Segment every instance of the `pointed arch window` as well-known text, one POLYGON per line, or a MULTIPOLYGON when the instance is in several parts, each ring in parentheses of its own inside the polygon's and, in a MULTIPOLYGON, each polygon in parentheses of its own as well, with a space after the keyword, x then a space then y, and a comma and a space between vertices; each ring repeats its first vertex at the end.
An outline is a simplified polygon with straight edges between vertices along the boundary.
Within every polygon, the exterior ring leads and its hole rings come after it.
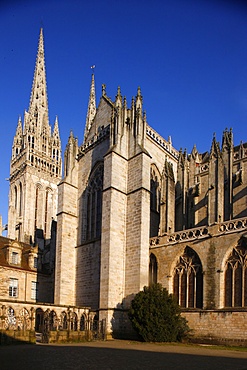
POLYGON ((84 331, 86 328, 86 320, 84 315, 82 315, 80 321, 80 331, 84 331))
POLYGON ((152 252, 150 256, 149 269, 149 286, 157 283, 157 276, 158 268, 156 256, 155 256, 152 252))
POLYGON ((50 205, 51 199, 50 201, 51 195, 51 189, 47 188, 46 190, 45 197, 45 211, 44 228, 44 234, 47 235, 49 231, 48 218, 49 220, 49 211, 50 205))
POLYGON ((18 200, 17 195, 18 195, 17 192, 17 188, 15 185, 14 190, 14 206, 16 211, 17 209, 18 200))
POLYGON ((19 190, 20 188, 20 192, 19 197, 20 195, 19 202, 19 216, 23 215, 22 214, 23 200, 23 194, 22 185, 20 182, 19 190))
POLYGON ((99 238, 101 234, 101 229, 102 207, 102 200, 103 178, 103 165, 99 165, 95 170, 92 175, 89 181, 86 198, 87 205, 86 210, 87 208, 86 227, 86 239, 89 240, 99 238))
POLYGON ((151 177, 150 186, 150 207, 151 211, 158 212, 159 214, 160 206, 160 195, 159 182, 157 176, 153 176, 151 177))
POLYGON ((186 308, 202 308, 203 304, 203 280, 202 267, 200 259, 196 252, 192 248, 186 247, 183 254, 179 259, 174 270, 173 283, 173 292, 180 306, 186 308))
POLYGON ((234 248, 231 253, 226 262, 225 269, 225 307, 247 307, 247 247, 246 243, 243 239, 238 246, 234 248))
POLYGON ((38 226, 38 222, 40 222, 40 214, 42 206, 41 205, 41 185, 39 184, 37 184, 35 194, 35 201, 34 218, 34 230, 35 228, 35 231, 38 226))
POLYGON ((38 186, 37 188, 36 186, 35 201, 35 215, 34 226, 36 230, 37 227, 37 220, 38 206, 39 190, 38 186))
POLYGON ((150 179, 150 237, 157 236, 159 232, 160 218, 160 209, 161 187, 161 182, 159 173, 157 168, 153 165, 151 168, 150 179))

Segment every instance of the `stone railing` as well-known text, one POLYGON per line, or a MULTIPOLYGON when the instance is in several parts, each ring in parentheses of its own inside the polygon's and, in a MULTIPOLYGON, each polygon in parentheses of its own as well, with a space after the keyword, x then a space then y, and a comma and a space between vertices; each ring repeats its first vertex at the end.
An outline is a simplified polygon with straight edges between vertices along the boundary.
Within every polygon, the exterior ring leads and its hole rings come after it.
POLYGON ((177 150, 173 148, 172 144, 163 138, 154 130, 149 126, 147 124, 146 134, 152 139, 160 146, 168 152, 175 158, 178 159, 179 154, 177 150))
POLYGON ((218 223, 208 226, 203 226, 196 228, 179 231, 174 233, 156 237, 150 238, 150 247, 165 245, 169 245, 179 243, 192 241, 197 239, 201 239, 211 237, 215 235, 219 235, 247 230, 247 217, 242 218, 226 221, 222 223, 218 223))
POLYGON ((247 217, 245 217, 243 218, 230 220, 219 224, 218 231, 220 234, 225 233, 230 233, 247 229, 247 217))
POLYGON ((209 236, 209 227, 205 226, 202 226, 202 227, 191 229, 184 230, 180 231, 170 234, 159 237, 155 237, 150 239, 150 246, 155 246, 161 244, 172 244, 179 243, 192 240, 205 238, 209 236))

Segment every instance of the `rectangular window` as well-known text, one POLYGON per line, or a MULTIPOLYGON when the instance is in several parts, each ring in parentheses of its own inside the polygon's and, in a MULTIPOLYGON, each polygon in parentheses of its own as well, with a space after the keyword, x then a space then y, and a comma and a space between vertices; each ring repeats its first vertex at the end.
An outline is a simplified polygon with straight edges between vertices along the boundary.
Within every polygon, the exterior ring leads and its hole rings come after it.
POLYGON ((9 283, 9 297, 17 297, 18 295, 18 279, 10 278, 9 283))
POLYGON ((18 253, 16 252, 12 252, 11 257, 11 263, 14 264, 18 264, 18 253))
POLYGON ((37 268, 38 266, 38 258, 36 257, 34 257, 34 268, 37 268))
POLYGON ((38 283, 33 281, 31 283, 31 299, 35 300, 37 299, 38 287, 38 283))

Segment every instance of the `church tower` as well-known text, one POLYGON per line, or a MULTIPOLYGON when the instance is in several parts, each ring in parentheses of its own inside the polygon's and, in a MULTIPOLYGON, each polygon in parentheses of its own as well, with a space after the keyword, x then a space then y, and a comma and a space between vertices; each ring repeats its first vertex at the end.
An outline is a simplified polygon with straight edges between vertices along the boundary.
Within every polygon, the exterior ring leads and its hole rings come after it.
POLYGON ((56 220, 57 208, 57 186, 61 179, 62 164, 61 161, 61 144, 58 125, 58 120, 56 117, 53 130, 49 123, 44 50, 43 30, 41 28, 39 39, 37 56, 30 101, 29 108, 24 115, 24 125, 19 117, 12 148, 12 155, 10 163, 10 179, 8 225, 8 237, 10 238, 29 243, 39 240, 46 240, 51 238, 51 225, 53 220, 56 220))

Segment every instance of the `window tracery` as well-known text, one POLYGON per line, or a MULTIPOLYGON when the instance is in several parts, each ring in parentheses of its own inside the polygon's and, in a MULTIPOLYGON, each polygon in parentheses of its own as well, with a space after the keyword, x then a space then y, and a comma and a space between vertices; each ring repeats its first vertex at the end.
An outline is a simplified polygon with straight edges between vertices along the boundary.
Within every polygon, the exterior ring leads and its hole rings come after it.
POLYGON ((236 247, 234 247, 231 253, 226 262, 225 269, 225 307, 247 307, 247 248, 245 243, 241 243, 236 247))
POLYGON ((203 302, 203 280, 202 267, 200 259, 196 252, 190 248, 186 247, 182 256, 180 256, 175 268, 174 272, 173 283, 173 287, 174 295, 177 299, 180 306, 186 308, 202 308, 203 302))
POLYGON ((102 200, 103 178, 103 165, 99 165, 95 170, 92 175, 89 181, 86 193, 86 200, 87 204, 86 208, 87 210, 86 225, 86 239, 89 240, 99 238, 101 234, 101 227, 102 205, 102 200))

